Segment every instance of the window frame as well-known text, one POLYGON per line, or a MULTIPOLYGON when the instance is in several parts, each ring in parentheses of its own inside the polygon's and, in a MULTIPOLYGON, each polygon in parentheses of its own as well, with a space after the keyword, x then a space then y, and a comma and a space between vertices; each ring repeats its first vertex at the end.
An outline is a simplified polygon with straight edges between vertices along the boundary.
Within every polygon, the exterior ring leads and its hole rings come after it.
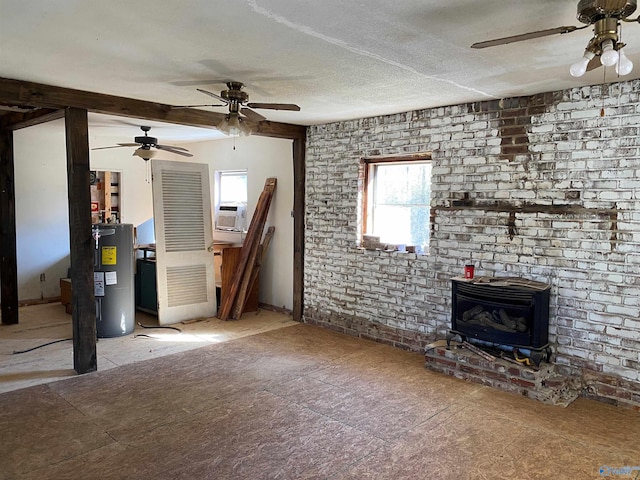
POLYGON ((246 213, 248 206, 249 187, 248 180, 248 169, 222 169, 214 171, 214 193, 213 198, 214 208, 213 212, 214 230, 217 232, 222 232, 232 234, 246 232, 247 226, 247 222, 246 213), (242 213, 244 220, 244 224, 240 230, 234 230, 222 229, 218 228, 220 209, 221 205, 223 205, 222 198, 222 179, 226 176, 242 176, 246 177, 246 199, 243 203, 239 201, 227 202, 224 203, 232 203, 242 205, 242 213))
POLYGON ((246 177, 247 181, 247 187, 245 205, 248 201, 248 173, 247 169, 231 169, 227 170, 215 170, 215 176, 214 180, 215 190, 215 204, 216 210, 222 202, 221 198, 222 186, 222 178, 226 176, 238 175, 242 175, 246 177))
MULTIPOLYGON (((431 163, 432 167, 432 152, 420 152, 420 153, 364 157, 361 160, 361 177, 362 181, 361 196, 362 200, 360 214, 361 214, 360 245, 364 236, 369 235, 368 231, 370 216, 373 215, 373 201, 369 197, 374 195, 372 191, 375 178, 374 170, 377 165, 392 164, 431 163)), ((430 240, 433 228, 433 220, 430 214, 429 238, 430 240)))

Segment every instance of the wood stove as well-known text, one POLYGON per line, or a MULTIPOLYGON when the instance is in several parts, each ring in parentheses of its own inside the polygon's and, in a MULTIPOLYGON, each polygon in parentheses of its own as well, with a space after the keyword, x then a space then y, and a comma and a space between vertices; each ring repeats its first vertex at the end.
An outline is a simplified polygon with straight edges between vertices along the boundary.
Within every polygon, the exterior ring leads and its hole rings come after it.
POLYGON ((477 277, 473 279, 456 278, 452 279, 452 327, 447 339, 449 345, 452 338, 457 335, 463 340, 474 339, 496 346, 503 346, 513 349, 523 349, 537 366, 543 358, 548 358, 550 351, 548 343, 549 305, 550 285, 543 283, 516 277, 477 277))

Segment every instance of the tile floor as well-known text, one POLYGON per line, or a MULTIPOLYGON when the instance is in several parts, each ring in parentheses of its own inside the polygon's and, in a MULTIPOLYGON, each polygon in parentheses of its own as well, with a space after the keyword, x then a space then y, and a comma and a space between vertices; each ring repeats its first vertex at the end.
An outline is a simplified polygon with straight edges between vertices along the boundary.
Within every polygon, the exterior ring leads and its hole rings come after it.
MULTIPOLYGON (((182 346, 169 355, 156 357, 158 340, 136 337, 109 353, 101 339, 105 368, 98 372, 0 393, 0 428, 3 444, 0 460, 0 479, 394 479, 592 479, 614 471, 606 468, 640 467, 640 414, 579 398, 567 408, 555 407, 425 370, 423 356, 303 324, 294 324, 285 319, 278 326, 212 343, 201 338, 199 348, 187 350, 182 346), (150 355, 140 351, 139 361, 119 365, 121 353, 143 342, 150 355)), ((261 320, 252 318, 220 324, 212 320, 210 335, 261 320)), ((51 364, 49 381, 66 368, 51 364)), ((630 475, 610 475, 614 478, 634 478, 630 475)))

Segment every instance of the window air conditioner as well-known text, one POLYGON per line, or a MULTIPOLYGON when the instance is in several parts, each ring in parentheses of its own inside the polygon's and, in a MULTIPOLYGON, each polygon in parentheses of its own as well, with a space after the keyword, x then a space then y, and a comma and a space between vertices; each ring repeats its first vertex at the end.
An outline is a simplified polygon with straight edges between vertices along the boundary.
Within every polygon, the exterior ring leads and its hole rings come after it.
POLYGON ((224 204, 219 207, 217 216, 216 225, 216 230, 234 231, 238 231, 240 232, 244 230, 246 213, 246 205, 242 204, 224 204))

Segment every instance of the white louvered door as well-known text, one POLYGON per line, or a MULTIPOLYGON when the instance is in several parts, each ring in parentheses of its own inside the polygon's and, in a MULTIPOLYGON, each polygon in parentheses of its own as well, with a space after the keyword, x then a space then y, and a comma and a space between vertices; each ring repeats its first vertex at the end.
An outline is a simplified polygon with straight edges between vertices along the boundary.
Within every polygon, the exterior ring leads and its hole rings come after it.
POLYGON ((216 303, 214 269, 211 207, 208 168, 206 164, 157 160, 151 160, 156 250, 157 289, 158 297, 158 320, 161 325, 175 323, 184 320, 215 316, 217 307, 216 303))

